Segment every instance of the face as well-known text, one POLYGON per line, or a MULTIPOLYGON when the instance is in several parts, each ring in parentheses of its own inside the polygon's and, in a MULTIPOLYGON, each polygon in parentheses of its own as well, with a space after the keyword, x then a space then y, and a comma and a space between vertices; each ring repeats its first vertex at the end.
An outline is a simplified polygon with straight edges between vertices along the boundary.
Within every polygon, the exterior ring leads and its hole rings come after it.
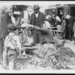
POLYGON ((34 12, 37 13, 39 12, 39 7, 38 9, 34 9, 34 12))

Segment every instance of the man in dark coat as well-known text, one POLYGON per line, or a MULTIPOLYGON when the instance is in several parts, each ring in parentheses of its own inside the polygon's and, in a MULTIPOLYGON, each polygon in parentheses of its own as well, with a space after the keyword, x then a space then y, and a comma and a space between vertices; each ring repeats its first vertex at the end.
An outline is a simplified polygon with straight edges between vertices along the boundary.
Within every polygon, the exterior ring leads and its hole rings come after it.
POLYGON ((11 19, 8 12, 4 12, 4 14, 2 16, 2 23, 3 35, 3 39, 5 39, 5 38, 8 34, 7 26, 10 22, 11 24, 11 19))
POLYGON ((8 11, 4 9, 7 9, 2 7, 2 9, 0 9, 0 63, 2 63, 3 55, 3 50, 4 40, 8 33, 7 28, 7 26, 10 21, 9 22, 9 17, 8 12, 7 14, 8 11), (7 11, 7 12, 6 12, 6 11, 7 11))
MULTIPOLYGON (((31 16, 30 20, 30 24, 32 24, 32 25, 41 27, 41 23, 45 20, 45 15, 41 12, 39 11, 40 7, 38 5, 34 5, 33 10, 34 8, 34 12, 31 16)), ((33 34, 34 44, 38 44, 40 42, 41 34, 39 31, 35 30, 34 29, 33 34)))
POLYGON ((3 31, 2 26, 2 19, 3 11, 0 7, 0 63, 2 63, 2 56, 3 44, 3 34, 2 29, 3 31))

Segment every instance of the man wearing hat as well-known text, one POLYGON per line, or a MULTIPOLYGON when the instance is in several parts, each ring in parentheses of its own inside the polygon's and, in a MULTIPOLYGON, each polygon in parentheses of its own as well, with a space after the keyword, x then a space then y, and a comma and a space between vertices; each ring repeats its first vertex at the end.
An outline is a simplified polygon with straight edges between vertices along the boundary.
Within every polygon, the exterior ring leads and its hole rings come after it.
POLYGON ((4 17, 5 6, 4 8, 4 6, 0 6, 0 63, 2 63, 3 50, 3 41, 5 37, 7 34, 6 35, 7 31, 7 27, 6 29, 7 23, 4 21, 8 19, 4 17))
POLYGON ((8 10, 9 9, 5 6, 1 6, 3 7, 0 7, 0 12, 2 11, 2 14, 0 13, 0 49, 1 47, 0 52, 0 62, 2 62, 3 50, 4 40, 8 34, 7 26, 10 22, 11 24, 11 19, 9 15, 10 9, 8 10))
MULTIPOLYGON (((30 24, 32 24, 32 25, 41 27, 41 23, 45 20, 45 15, 41 12, 38 10, 40 9, 39 5, 34 5, 33 10, 34 8, 34 12, 31 16, 30 20, 30 24)), ((34 44, 38 44, 40 42, 41 34, 39 31, 35 30, 34 29, 33 34, 34 44)))

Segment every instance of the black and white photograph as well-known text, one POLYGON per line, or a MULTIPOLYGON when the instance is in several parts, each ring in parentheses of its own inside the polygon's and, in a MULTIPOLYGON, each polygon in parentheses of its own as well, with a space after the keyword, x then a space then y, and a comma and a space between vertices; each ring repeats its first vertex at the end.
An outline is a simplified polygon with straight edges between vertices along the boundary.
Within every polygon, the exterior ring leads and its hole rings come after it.
POLYGON ((17 73, 15 72, 22 73, 61 73, 75 73, 74 70, 75 72, 75 1, 0 1, 0 73, 17 73))

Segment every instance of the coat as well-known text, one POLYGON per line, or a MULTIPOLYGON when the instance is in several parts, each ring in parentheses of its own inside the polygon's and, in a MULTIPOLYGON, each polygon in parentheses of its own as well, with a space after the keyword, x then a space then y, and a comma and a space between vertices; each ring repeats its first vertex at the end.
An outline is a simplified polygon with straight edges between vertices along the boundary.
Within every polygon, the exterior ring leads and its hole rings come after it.
MULTIPOLYGON (((41 25, 41 24, 45 19, 45 15, 42 13, 40 11, 38 17, 39 21, 39 25, 41 25)), ((35 14, 34 12, 31 16, 30 20, 30 24, 35 25, 35 14)))
POLYGON ((73 29, 74 22, 74 18, 72 16, 69 20, 69 28, 73 29))
POLYGON ((73 30, 75 36, 75 23, 74 21, 73 30))
POLYGON ((7 26, 10 22, 11 24, 11 21, 10 16, 6 13, 5 12, 2 16, 2 23, 1 21, 2 27, 2 35, 4 39, 8 34, 8 31, 7 26))
POLYGON ((4 38, 3 37, 2 26, 2 15, 0 13, 0 39, 4 38))

